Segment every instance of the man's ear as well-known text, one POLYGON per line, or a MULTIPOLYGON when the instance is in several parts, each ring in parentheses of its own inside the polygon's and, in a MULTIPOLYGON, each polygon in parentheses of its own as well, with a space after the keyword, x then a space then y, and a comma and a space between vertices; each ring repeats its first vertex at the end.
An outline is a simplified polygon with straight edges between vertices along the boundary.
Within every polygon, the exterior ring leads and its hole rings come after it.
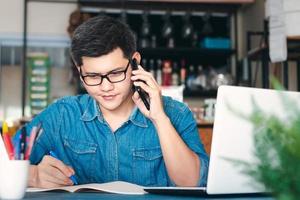
POLYGON ((133 55, 132 58, 133 60, 135 58, 138 64, 142 63, 141 62, 141 54, 140 53, 136 51, 133 55))

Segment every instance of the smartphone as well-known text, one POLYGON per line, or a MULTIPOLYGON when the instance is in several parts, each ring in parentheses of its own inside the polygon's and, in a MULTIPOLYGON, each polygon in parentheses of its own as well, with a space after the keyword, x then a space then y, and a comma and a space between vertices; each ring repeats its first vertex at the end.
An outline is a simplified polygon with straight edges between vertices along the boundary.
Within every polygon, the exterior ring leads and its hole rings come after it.
MULTIPOLYGON (((133 85, 133 90, 138 92, 139 95, 145 106, 148 110, 150 110, 149 95, 139 86, 137 86, 133 85)), ((137 70, 138 68, 137 60, 135 58, 131 60, 132 71, 133 70, 137 70)))

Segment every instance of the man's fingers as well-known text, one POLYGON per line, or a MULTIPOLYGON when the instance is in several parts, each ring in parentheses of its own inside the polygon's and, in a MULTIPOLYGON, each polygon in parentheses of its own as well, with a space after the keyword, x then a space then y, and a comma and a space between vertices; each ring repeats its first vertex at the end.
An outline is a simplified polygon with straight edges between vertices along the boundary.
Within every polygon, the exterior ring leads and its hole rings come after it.
POLYGON ((38 177, 40 184, 38 185, 44 185, 42 186, 48 185, 47 183, 49 182, 53 184, 56 184, 56 186, 62 185, 64 186, 73 184, 71 180, 66 176, 58 169, 52 166, 43 164, 38 166, 38 177))
POLYGON ((140 80, 145 81, 147 84, 148 85, 152 88, 156 88, 157 86, 152 78, 146 75, 141 74, 139 75, 135 75, 131 77, 131 80, 135 82, 138 82, 140 80))
POLYGON ((62 187, 67 185, 64 184, 60 184, 53 182, 52 182, 49 180, 43 180, 39 183, 39 187, 42 188, 49 188, 62 187))
POLYGON ((74 173, 69 169, 70 168, 66 165, 61 161, 57 159, 50 156, 44 156, 45 159, 47 159, 47 161, 49 164, 50 165, 60 170, 65 176, 69 177, 74 173))
POLYGON ((144 91, 150 95, 151 92, 154 91, 151 87, 144 83, 139 81, 137 81, 132 83, 136 86, 140 86, 144 91))
POLYGON ((138 92, 136 90, 133 95, 133 97, 136 101, 137 100, 140 98, 138 92))
POLYGON ((133 76, 131 76, 131 79, 134 81, 138 80, 142 80, 146 82, 147 84, 153 88, 159 87, 159 86, 156 81, 152 74, 149 72, 138 70, 136 70, 132 72, 133 74, 133 76))
POLYGON ((67 166, 72 173, 73 176, 75 173, 74 169, 72 167, 68 166, 67 166))
POLYGON ((69 177, 74 174, 74 170, 70 167, 66 165, 61 161, 50 156, 44 156, 42 161, 37 165, 36 180, 36 187, 51 188, 55 187, 73 185, 73 182, 71 181, 69 177))
POLYGON ((57 180, 58 185, 59 184, 68 185, 73 185, 73 183, 70 179, 69 177, 64 174, 58 169, 54 167, 50 166, 49 165, 48 175, 49 175, 54 178, 53 179, 52 182, 57 180))
POLYGON ((44 181, 49 182, 53 184, 59 185, 62 186, 66 186, 73 185, 73 182, 69 179, 68 178, 64 180, 61 179, 56 177, 57 176, 53 176, 50 174, 48 174, 44 176, 44 181))

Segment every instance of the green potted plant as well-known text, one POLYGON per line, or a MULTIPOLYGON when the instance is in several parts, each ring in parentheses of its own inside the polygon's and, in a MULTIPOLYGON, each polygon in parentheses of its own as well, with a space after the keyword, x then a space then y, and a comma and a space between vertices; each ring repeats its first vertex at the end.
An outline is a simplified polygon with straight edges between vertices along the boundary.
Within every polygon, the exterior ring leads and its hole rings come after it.
MULTIPOLYGON (((284 107, 289 117, 288 122, 284 121, 278 116, 264 113, 257 105, 254 110, 247 118, 251 121, 254 126, 254 132, 255 155, 259 161, 258 165, 252 166, 249 170, 249 164, 246 172, 251 174, 254 178, 263 184, 267 190, 271 191, 275 198, 281 200, 296 200, 300 199, 300 108, 295 106, 296 104, 290 99, 286 99, 283 95, 282 102, 284 107)), ((282 86, 273 78, 272 82, 275 88, 282 90, 282 86)))

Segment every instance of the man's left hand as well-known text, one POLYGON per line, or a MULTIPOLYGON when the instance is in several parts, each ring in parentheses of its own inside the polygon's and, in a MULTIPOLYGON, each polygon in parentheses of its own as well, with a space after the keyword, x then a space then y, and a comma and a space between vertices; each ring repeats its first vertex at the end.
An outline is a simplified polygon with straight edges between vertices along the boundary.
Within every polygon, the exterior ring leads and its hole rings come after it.
POLYGON ((139 95, 138 92, 135 92, 132 98, 135 103, 143 114, 147 117, 152 121, 156 121, 160 119, 161 117, 165 117, 165 113, 163 107, 161 89, 159 85, 151 73, 146 71, 139 65, 137 70, 132 71, 131 81, 132 80, 134 85, 136 86, 140 86, 149 96, 150 110, 147 110, 147 109, 144 104, 139 95))

